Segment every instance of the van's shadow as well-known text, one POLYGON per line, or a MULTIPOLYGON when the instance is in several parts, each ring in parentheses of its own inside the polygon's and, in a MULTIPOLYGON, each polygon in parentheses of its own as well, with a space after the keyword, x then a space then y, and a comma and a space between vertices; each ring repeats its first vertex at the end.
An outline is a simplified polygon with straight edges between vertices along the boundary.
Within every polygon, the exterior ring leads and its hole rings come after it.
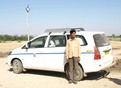
MULTIPOLYGON (((28 74, 37 75, 50 76, 63 78, 67 78, 66 77, 65 73, 53 71, 49 71, 41 70, 29 70, 31 69, 24 71, 23 74, 28 74)), ((13 69, 11 68, 7 71, 11 71, 12 73, 13 69)))
MULTIPOLYGON (((23 74, 27 74, 38 75, 49 76, 63 78, 68 79, 65 74, 66 73, 53 71, 37 70, 28 70, 24 72, 23 73, 23 74)), ((103 78, 109 74, 108 72, 104 71, 102 72, 88 73, 86 78, 85 76, 83 80, 98 80, 103 78)), ((9 71, 13 71, 11 67, 9 70, 9 71)))
POLYGON ((66 77, 65 73, 53 71, 49 71, 41 70, 26 70, 28 71, 24 72, 24 74, 30 74, 37 75, 50 76, 55 77, 66 78, 66 77))
POLYGON ((117 84, 117 85, 121 85, 121 79, 113 78, 106 78, 113 82, 117 84))
POLYGON ((104 71, 99 72, 89 73, 88 72, 87 77, 84 78, 84 80, 99 80, 106 77, 106 76, 110 74, 110 72, 104 70, 104 71))
MULTIPOLYGON (((37 75, 49 76, 54 77, 64 78, 68 80, 68 79, 65 73, 61 72, 50 71, 40 70, 26 70, 28 71, 24 72, 24 74, 28 74, 37 75)), ((95 73, 88 73, 86 78, 85 76, 83 80, 98 80, 104 77, 104 73, 97 72, 95 73)))
MULTIPOLYGON (((113 82, 117 84, 117 85, 121 85, 121 79, 114 78, 110 78, 106 77, 109 73, 109 72, 104 71, 102 72, 88 73, 86 78, 85 76, 83 80, 83 81, 86 80, 99 80, 103 78, 109 79, 108 80, 113 82)), ((68 80, 65 74, 66 73, 52 71, 36 70, 28 70, 24 72, 23 73, 23 74, 27 74, 38 75, 48 76, 55 77, 64 78, 68 80)), ((11 67, 9 70, 9 71, 13 71, 11 67)))

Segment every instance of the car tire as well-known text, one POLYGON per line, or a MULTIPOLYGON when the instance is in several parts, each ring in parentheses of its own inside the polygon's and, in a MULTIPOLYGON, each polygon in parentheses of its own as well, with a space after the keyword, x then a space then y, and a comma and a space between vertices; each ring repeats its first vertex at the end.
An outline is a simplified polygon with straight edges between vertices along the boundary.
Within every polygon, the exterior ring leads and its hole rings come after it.
POLYGON ((18 74, 22 73, 23 69, 23 66, 20 60, 16 59, 15 59, 12 64, 13 70, 14 73, 18 74))
POLYGON ((81 66, 79 64, 78 69, 79 67, 78 72, 79 75, 74 79, 78 81, 79 81, 83 79, 84 77, 84 73, 81 66))
MULTIPOLYGON (((76 78, 75 76, 75 80, 78 81, 82 80, 84 77, 84 73, 81 66, 79 64, 78 70, 78 74, 76 78)), ((65 72, 66 75, 68 80, 69 80, 69 65, 66 65, 65 72)))

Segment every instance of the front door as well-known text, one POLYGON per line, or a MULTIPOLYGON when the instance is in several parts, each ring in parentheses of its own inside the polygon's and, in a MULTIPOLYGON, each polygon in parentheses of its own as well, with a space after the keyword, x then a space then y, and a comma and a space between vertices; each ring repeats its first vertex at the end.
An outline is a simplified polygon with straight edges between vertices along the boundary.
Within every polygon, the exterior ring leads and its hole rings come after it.
POLYGON ((23 61, 24 61, 24 65, 28 67, 43 67, 44 63, 43 52, 45 44, 47 37, 48 36, 41 36, 43 37, 39 37, 33 40, 28 43, 28 49, 23 48, 22 51, 22 53, 25 53, 23 61))

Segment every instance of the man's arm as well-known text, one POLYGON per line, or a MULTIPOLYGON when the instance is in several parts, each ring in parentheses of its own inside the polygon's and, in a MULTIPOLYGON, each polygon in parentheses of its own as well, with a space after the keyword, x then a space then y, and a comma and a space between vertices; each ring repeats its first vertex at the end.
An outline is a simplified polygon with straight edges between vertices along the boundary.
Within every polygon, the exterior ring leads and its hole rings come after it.
POLYGON ((68 41, 67 39, 66 48, 66 58, 67 62, 69 58, 68 56, 68 52, 69 46, 68 41))
POLYGON ((78 47, 78 55, 80 58, 81 52, 81 44, 79 40, 78 47))

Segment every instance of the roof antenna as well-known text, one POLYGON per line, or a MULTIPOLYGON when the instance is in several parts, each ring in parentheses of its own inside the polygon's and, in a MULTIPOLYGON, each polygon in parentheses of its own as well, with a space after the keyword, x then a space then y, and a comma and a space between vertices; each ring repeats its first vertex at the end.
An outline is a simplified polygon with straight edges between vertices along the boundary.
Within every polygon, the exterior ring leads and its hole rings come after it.
POLYGON ((63 34, 67 33, 66 32, 65 30, 63 34))
POLYGON ((49 36, 51 33, 52 32, 49 32, 49 36))

